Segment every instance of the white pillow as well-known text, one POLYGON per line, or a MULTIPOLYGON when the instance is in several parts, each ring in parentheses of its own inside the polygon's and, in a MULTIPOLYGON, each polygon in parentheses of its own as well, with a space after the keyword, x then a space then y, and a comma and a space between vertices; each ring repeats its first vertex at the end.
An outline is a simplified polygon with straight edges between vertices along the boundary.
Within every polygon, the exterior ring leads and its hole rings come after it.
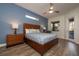
POLYGON ((36 31, 33 29, 29 29, 30 33, 34 33, 36 31))
POLYGON ((29 29, 30 33, 39 33, 40 32, 39 29, 29 29))
POLYGON ((38 29, 25 29, 26 33, 40 33, 40 30, 38 29))
POLYGON ((26 34, 27 33, 30 33, 29 29, 25 29, 26 34))
POLYGON ((35 32, 40 33, 40 30, 38 29, 35 30, 37 31, 35 32))

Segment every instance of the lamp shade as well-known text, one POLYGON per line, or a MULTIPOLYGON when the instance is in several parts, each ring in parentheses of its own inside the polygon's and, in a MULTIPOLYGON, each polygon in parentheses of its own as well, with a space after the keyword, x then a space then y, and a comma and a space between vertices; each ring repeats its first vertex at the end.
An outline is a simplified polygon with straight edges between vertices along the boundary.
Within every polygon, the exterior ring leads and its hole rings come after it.
POLYGON ((18 24, 17 23, 13 23, 12 26, 13 29, 18 29, 18 24))

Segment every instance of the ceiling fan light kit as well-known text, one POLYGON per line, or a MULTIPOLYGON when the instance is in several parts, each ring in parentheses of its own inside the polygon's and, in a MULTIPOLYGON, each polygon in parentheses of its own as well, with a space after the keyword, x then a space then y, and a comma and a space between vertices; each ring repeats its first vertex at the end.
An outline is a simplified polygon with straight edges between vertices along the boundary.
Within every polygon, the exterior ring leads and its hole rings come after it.
POLYGON ((53 13, 54 12, 53 9, 54 8, 52 3, 50 3, 50 7, 48 13, 53 13))
POLYGON ((53 9, 53 6, 51 6, 50 9, 53 9))
POLYGON ((49 10, 49 13, 53 13, 54 11, 53 10, 49 10))

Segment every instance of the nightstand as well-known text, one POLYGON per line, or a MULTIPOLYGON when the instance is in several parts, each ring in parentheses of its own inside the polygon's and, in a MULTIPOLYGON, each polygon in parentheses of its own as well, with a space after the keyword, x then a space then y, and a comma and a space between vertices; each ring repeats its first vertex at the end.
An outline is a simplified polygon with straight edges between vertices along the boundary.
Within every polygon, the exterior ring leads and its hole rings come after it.
POLYGON ((17 44, 23 43, 24 42, 23 37, 24 39, 24 35, 22 34, 8 34, 6 39, 7 45, 7 47, 16 45, 17 44))

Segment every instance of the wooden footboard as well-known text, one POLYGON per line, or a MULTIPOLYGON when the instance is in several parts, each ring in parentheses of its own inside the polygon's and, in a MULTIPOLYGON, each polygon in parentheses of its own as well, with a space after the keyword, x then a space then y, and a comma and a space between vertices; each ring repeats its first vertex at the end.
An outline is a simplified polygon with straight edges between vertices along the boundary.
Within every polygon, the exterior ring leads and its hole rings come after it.
POLYGON ((26 38, 25 40, 27 40, 25 42, 38 52, 42 55, 52 47, 58 43, 58 39, 55 39, 43 45, 37 43, 31 40, 26 38))

